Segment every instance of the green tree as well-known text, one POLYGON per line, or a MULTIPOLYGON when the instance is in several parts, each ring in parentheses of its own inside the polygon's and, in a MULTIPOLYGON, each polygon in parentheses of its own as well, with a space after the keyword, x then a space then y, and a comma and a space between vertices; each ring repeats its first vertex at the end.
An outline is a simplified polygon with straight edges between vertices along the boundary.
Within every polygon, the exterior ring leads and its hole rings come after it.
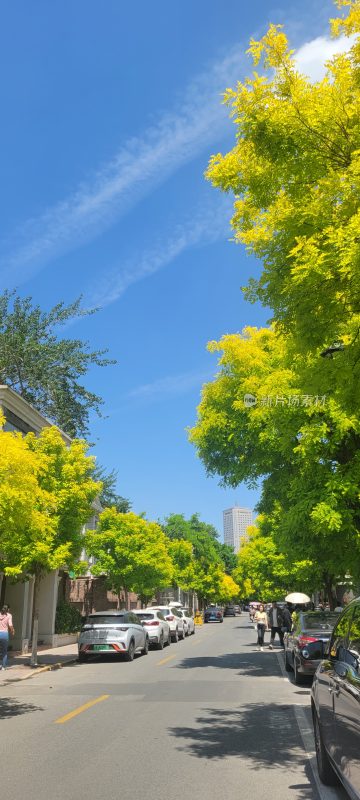
POLYGON ((298 71, 295 58, 281 27, 272 25, 261 41, 251 41, 249 52, 259 71, 224 94, 236 127, 236 144, 230 153, 213 155, 207 174, 214 186, 234 194, 234 214, 232 220, 235 238, 263 263, 259 279, 251 279, 245 293, 251 301, 259 300, 273 310, 274 320, 291 336, 295 359, 301 356, 307 374, 307 391, 317 394, 331 393, 348 412, 357 414, 360 383, 360 239, 359 234, 360 200, 360 87, 358 78, 360 62, 360 0, 338 0, 337 5, 348 13, 332 21, 332 32, 355 36, 347 52, 336 55, 328 62, 325 78, 313 83, 298 71), (337 341, 344 349, 332 359, 321 359, 319 355, 337 341))
POLYGON ((180 514, 169 515, 163 525, 163 529, 170 540, 184 540, 190 542, 193 549, 194 579, 192 587, 196 592, 202 602, 217 597, 222 578, 224 566, 219 553, 216 529, 211 525, 200 520, 198 515, 194 514, 187 520, 180 514))
POLYGON ((231 575, 237 564, 237 557, 232 547, 226 544, 218 543, 217 548, 221 559, 224 565, 225 572, 227 575, 231 575))
POLYGON ((100 515, 98 528, 94 531, 88 531, 86 537, 86 548, 89 555, 95 557, 96 561, 91 570, 94 575, 106 574, 109 587, 117 593, 120 602, 120 593, 123 589, 126 594, 130 591, 136 592, 143 602, 147 602, 158 589, 165 588, 171 584, 173 576, 173 565, 168 550, 168 541, 160 526, 153 522, 149 522, 131 512, 126 514, 119 514, 114 507, 106 510, 100 515))
POLYGON ((116 490, 117 478, 118 472, 114 469, 109 471, 104 467, 96 463, 94 474, 95 479, 101 482, 102 488, 101 492, 99 496, 99 501, 103 509, 114 507, 118 513, 128 513, 131 509, 131 501, 118 494, 116 490))
POLYGON ((38 592, 41 579, 47 573, 61 567, 79 569, 78 559, 83 545, 83 526, 91 515, 93 501, 101 488, 100 484, 93 480, 94 458, 87 456, 87 444, 75 439, 68 447, 64 442, 60 433, 56 428, 50 427, 42 430, 38 437, 31 433, 23 438, 19 434, 0 431, 0 501, 1 505, 0 524, 0 544, 5 574, 16 578, 33 575, 35 579, 34 586, 31 664, 36 664, 39 610, 38 605, 38 592), (21 468, 23 473, 23 486, 21 489, 21 468))
POLYGON ((291 590, 312 591, 316 588, 320 570, 307 559, 300 561, 291 561, 288 555, 280 552, 271 534, 263 535, 261 527, 251 526, 249 541, 242 546, 237 558, 237 566, 232 574, 240 589, 241 596, 266 602, 283 599, 291 590))
POLYGON ((288 340, 276 329, 247 329, 241 334, 225 336, 219 343, 210 343, 210 349, 221 353, 219 370, 216 379, 204 387, 196 425, 189 433, 209 474, 219 474, 225 484, 236 486, 244 480, 251 488, 263 479, 263 486, 259 509, 269 521, 268 527, 281 551, 292 559, 302 560, 304 552, 311 562, 322 564, 322 580, 331 598, 331 587, 335 580, 349 572, 357 576, 359 571, 359 513, 358 488, 360 477, 360 458, 356 442, 360 432, 359 419, 350 414, 334 398, 328 397, 325 403, 308 403, 308 396, 302 385, 288 340), (249 393, 258 400, 253 407, 245 406, 244 397, 249 393))
POLYGON ((0 380, 21 394, 21 396, 71 436, 85 436, 88 431, 89 412, 94 411, 101 416, 102 399, 82 385, 81 379, 92 365, 105 366, 114 362, 105 357, 107 350, 90 351, 88 343, 77 339, 59 338, 58 332, 60 328, 79 317, 92 313, 80 309, 80 298, 68 306, 61 302, 45 313, 38 305, 33 305, 31 297, 21 298, 14 292, 4 292, 0 297, 0 380))

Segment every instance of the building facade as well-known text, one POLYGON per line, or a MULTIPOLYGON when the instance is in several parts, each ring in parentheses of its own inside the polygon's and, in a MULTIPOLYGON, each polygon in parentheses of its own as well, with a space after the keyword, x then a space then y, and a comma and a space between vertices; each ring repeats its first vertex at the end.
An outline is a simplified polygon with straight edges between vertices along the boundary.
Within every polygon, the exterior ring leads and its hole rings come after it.
POLYGON ((243 542, 248 540, 247 530, 248 526, 252 525, 252 511, 251 509, 235 506, 228 509, 223 512, 224 543, 232 547, 235 553, 238 553, 243 542))

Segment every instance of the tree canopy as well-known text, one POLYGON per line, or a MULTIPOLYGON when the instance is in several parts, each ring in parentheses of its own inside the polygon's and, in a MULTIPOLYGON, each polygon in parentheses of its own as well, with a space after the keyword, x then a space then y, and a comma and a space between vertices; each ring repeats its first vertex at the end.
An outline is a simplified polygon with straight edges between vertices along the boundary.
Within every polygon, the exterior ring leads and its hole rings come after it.
POLYGON ((17 391, 21 396, 62 429, 71 436, 85 436, 88 431, 89 412, 94 411, 101 415, 102 398, 83 386, 82 379, 92 365, 105 366, 115 362, 106 357, 107 350, 91 351, 87 342, 77 339, 59 337, 60 328, 79 317, 92 313, 81 309, 81 298, 67 306, 62 301, 46 312, 33 303, 31 297, 21 298, 14 292, 5 291, 0 297, 0 381, 17 391))
POLYGON ((93 575, 106 574, 109 587, 119 595, 121 590, 137 592, 144 601, 151 599, 157 590, 171 585, 173 576, 173 565, 168 550, 166 537, 158 524, 145 520, 132 512, 125 514, 118 513, 114 507, 106 510, 100 515, 98 528, 94 531, 88 530, 86 536, 86 549, 89 555, 95 557, 96 561, 91 568, 93 575))
POLYGON ((359 236, 360 96, 359 72, 360 60, 360 0, 337 0, 343 15, 332 21, 333 34, 354 34, 347 52, 336 55, 328 62, 324 79, 313 82, 300 73, 282 27, 272 25, 260 41, 251 40, 249 53, 259 71, 224 93, 236 128, 236 144, 229 153, 212 156, 206 176, 215 186, 234 195, 233 227, 235 239, 261 260, 260 278, 251 279, 244 293, 250 301, 259 301, 273 310, 272 327, 265 329, 245 328, 242 335, 229 335, 209 345, 211 352, 220 352, 220 371, 215 380, 204 388, 196 425, 189 434, 210 474, 219 474, 224 484, 234 486, 243 481, 254 487, 263 481, 259 510, 263 513, 262 534, 272 537, 278 551, 293 560, 304 556, 323 567, 321 578, 331 595, 331 585, 348 572, 358 576, 360 515, 359 494, 360 438, 359 397, 360 369, 360 240, 359 236))

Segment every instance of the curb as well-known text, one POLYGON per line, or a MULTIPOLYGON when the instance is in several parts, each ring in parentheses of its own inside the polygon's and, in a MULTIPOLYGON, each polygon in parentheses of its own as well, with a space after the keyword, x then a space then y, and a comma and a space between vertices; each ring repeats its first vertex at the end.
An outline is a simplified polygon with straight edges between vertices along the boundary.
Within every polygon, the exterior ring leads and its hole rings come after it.
MULTIPOLYGON (((6 685, 11 683, 25 680, 30 679, 41 673, 58 669, 71 665, 78 662, 78 656, 70 659, 65 662, 58 662, 34 669, 34 670, 23 676, 12 678, 10 677, 4 681, 2 685, 6 685)), ((0 685, 1 688, 1 682, 0 685)))

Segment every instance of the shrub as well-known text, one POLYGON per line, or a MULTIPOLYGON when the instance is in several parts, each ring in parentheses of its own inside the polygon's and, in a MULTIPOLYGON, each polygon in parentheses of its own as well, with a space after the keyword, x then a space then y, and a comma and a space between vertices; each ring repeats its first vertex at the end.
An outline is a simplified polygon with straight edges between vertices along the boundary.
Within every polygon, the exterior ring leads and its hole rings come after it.
POLYGON ((56 611, 55 626, 55 633, 59 634, 66 633, 72 634, 80 630, 82 622, 82 618, 80 613, 76 607, 69 603, 65 602, 61 602, 58 606, 56 611))

